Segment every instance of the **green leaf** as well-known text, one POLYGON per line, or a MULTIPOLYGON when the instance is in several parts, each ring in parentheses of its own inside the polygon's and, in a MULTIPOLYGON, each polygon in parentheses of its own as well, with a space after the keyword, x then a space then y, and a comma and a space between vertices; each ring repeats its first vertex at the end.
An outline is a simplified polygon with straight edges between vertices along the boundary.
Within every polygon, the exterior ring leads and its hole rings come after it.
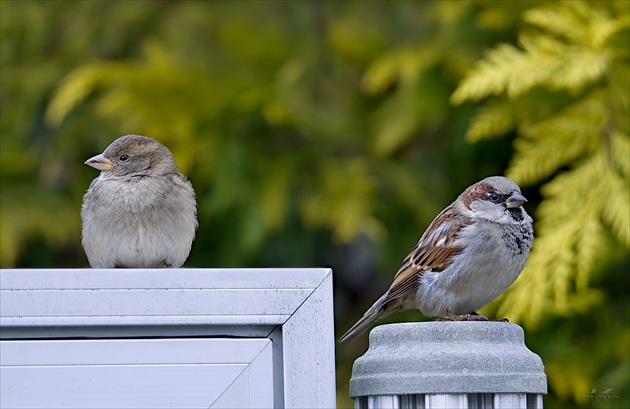
POLYGON ((548 119, 520 127, 521 135, 515 142, 515 154, 506 173, 511 178, 525 184, 530 184, 549 176, 563 166, 569 165, 577 159, 589 155, 601 145, 601 135, 607 118, 603 101, 599 94, 594 94, 581 100, 548 119))
POLYGON ((473 118, 469 127, 466 133, 467 140, 474 143, 484 139, 489 139, 495 137, 501 137, 515 129, 517 125, 515 115, 513 104, 508 104, 505 100, 500 99, 489 103, 480 108, 473 118))
POLYGON ((83 66, 70 73, 63 81, 61 85, 57 90, 47 110, 46 116, 47 122, 54 126, 58 126, 76 105, 83 101, 95 88, 103 79, 103 72, 106 71, 106 64, 100 63, 96 63, 83 66))

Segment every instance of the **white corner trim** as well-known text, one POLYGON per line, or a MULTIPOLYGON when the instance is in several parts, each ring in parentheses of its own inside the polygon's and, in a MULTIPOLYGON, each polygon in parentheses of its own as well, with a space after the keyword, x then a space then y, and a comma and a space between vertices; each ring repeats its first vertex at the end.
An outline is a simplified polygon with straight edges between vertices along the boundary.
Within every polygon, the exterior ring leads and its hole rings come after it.
POLYGON ((335 407, 334 331, 333 318, 332 273, 330 269, 313 269, 28 269, 0 269, 0 340, 83 337, 92 338, 129 338, 150 336, 169 337, 266 337, 273 341, 274 381, 274 407, 335 407))

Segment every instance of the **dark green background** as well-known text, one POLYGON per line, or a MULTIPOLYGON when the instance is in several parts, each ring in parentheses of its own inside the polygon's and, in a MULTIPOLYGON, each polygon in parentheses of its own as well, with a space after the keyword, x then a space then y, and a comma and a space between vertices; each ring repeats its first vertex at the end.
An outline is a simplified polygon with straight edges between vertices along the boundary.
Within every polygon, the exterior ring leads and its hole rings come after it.
MULTIPOLYGON (((541 1, 364 1, 342 2, 306 1, 239 1, 235 2, 169 1, 0 1, 1 32, 1 197, 1 267, 75 268, 88 266, 80 244, 80 199, 97 172, 82 164, 119 136, 132 133, 154 137, 168 146, 197 191, 200 227, 186 267, 296 267, 329 266, 334 269, 336 334, 342 334, 387 287, 397 267, 434 217, 467 186, 487 176, 504 174, 510 163, 517 132, 508 132, 500 138, 471 143, 464 136, 478 106, 469 102, 455 106, 448 99, 475 63, 500 42, 514 44, 525 26, 523 11, 549 3, 541 1)), ((527 345, 543 358, 550 382, 545 407, 627 407, 629 374, 628 301, 628 248, 611 236, 588 284, 602 295, 591 307, 559 313, 551 308, 538 325, 525 327, 527 345), (616 398, 603 400, 581 397, 594 388, 613 388, 616 398)), ((366 350, 367 334, 336 348, 338 407, 351 407, 346 390, 353 360, 366 350)), ((528 212, 534 216, 542 198, 539 189, 548 179, 523 186, 528 212)), ((592 2, 608 12, 625 9, 623 0, 612 6, 604 2, 592 2)), ((422 319, 416 311, 391 316, 391 320, 422 319)))

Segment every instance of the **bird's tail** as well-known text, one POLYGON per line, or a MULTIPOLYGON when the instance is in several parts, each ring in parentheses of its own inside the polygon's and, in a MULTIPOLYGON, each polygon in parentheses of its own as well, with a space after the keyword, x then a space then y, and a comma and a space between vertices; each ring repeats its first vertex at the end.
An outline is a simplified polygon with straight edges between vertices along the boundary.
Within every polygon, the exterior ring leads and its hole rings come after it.
POLYGON ((339 344, 350 340, 358 335, 362 332, 371 324, 376 320, 387 315, 393 311, 386 311, 386 309, 383 302, 387 294, 385 294, 375 302, 355 324, 339 339, 339 344))

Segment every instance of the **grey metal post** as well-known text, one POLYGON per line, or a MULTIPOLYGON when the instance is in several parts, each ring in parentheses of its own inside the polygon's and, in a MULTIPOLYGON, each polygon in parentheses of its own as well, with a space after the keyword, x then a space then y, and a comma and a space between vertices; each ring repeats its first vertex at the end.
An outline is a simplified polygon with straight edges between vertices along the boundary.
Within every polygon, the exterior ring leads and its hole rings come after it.
POLYGON ((370 333, 368 351, 354 362, 349 395, 355 399, 355 408, 517 408, 542 409, 542 395, 547 393, 546 376, 541 358, 529 350, 524 343, 524 332, 518 325, 501 322, 446 322, 405 323, 384 325, 374 328, 370 333))

